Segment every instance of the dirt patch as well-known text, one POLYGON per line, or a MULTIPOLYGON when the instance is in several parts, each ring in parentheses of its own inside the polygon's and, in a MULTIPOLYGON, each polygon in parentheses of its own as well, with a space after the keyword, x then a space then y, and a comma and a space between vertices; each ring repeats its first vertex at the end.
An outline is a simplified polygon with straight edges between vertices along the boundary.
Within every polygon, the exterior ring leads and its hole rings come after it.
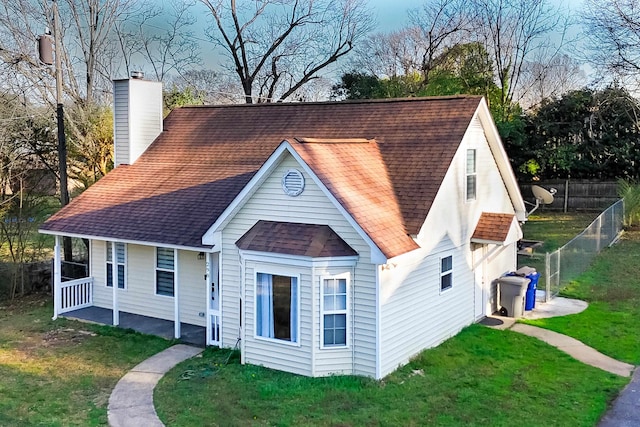
POLYGON ((58 328, 44 333, 42 340, 43 347, 54 347, 81 343, 89 337, 92 337, 98 335, 93 332, 79 329, 69 328, 58 328))
POLYGON ((17 298, 12 301, 4 300, 6 301, 0 301, 0 315, 17 313, 31 311, 33 308, 46 306, 51 300, 52 296, 48 293, 36 293, 26 296, 17 298))

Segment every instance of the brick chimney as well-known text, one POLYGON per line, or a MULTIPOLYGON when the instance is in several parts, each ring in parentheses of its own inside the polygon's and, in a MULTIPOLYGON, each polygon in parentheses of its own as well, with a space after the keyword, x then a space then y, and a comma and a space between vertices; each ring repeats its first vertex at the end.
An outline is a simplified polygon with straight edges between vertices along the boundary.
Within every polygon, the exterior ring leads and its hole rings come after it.
POLYGON ((163 130, 163 110, 162 83, 144 80, 142 72, 132 72, 130 79, 115 80, 113 84, 114 104, 114 166, 125 164, 133 164, 163 130))

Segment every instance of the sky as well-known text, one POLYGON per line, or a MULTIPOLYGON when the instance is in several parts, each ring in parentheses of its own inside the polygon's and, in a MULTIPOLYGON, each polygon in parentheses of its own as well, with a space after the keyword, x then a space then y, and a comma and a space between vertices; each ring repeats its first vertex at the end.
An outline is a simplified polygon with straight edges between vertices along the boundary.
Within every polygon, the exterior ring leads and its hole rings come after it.
MULTIPOLYGON (((396 30, 402 28, 407 22, 407 12, 409 9, 420 8, 427 0, 369 0, 369 3, 377 14, 379 29, 382 31, 396 30)), ((572 11, 577 11, 581 6, 584 0, 550 0, 550 5, 561 5, 567 7, 572 11)))

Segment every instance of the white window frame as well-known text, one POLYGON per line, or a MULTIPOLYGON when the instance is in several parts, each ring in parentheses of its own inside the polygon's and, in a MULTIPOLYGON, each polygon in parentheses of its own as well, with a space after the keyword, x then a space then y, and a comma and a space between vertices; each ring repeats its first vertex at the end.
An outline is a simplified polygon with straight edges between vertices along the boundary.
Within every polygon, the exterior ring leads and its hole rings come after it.
MULTIPOLYGON (((117 245, 122 245, 124 249, 124 261, 121 263, 116 260, 116 265, 120 266, 121 264, 123 267, 123 286, 122 288, 118 286, 118 290, 126 290, 128 286, 127 285, 127 268, 128 248, 126 243, 119 242, 105 241, 105 287, 110 288, 113 287, 108 285, 108 278, 109 270, 113 272, 112 266, 114 261, 109 261, 109 256, 112 255, 112 249, 110 245, 116 244, 116 258, 117 256, 117 245)), ((115 280, 118 281, 117 278, 116 276, 115 280)))
POLYGON ((349 309, 351 302, 351 297, 350 292, 351 282, 349 273, 343 273, 345 274, 331 275, 324 275, 320 277, 320 341, 319 339, 321 349, 342 349, 349 348, 350 338, 350 320, 349 309), (324 288, 324 284, 325 280, 338 280, 341 279, 346 279, 346 302, 345 309, 326 310, 324 306, 324 299, 325 295, 324 288), (325 328, 324 321, 325 315, 331 315, 334 314, 345 314, 345 325, 346 331, 345 340, 345 344, 333 345, 325 345, 324 340, 324 334, 325 328))
POLYGON ((478 181, 477 180, 477 149, 473 148, 469 148, 466 150, 465 163, 465 198, 466 202, 471 202, 476 200, 477 196, 478 181), (473 152, 474 157, 473 168, 474 170, 470 173, 468 160, 470 152, 473 152), (472 176, 475 180, 474 185, 474 191, 472 197, 469 193, 469 181, 472 176))
POLYGON ((453 289, 454 283, 454 277, 453 275, 454 271, 453 254, 448 255, 440 257, 439 260, 439 272, 440 270, 439 279, 439 283, 440 293, 444 293, 449 291, 453 289), (449 270, 443 271, 442 264, 443 260, 448 258, 452 259, 451 260, 451 267, 449 270), (446 276, 450 276, 451 280, 450 281, 450 286, 446 288, 443 288, 443 278, 446 276))
POLYGON ((172 248, 162 247, 155 247, 154 254, 154 292, 156 296, 170 298, 174 298, 176 290, 176 269, 177 257, 178 255, 176 250, 172 248), (173 274, 173 294, 169 295, 158 293, 158 289, 157 274, 158 271, 169 272, 173 274), (158 249, 164 249, 173 251, 173 269, 162 268, 158 267, 158 249))
POLYGON ((255 266, 253 277, 253 301, 254 305, 253 314, 253 335, 255 340, 271 343, 280 344, 292 347, 301 347, 301 312, 301 273, 293 270, 269 266, 263 266, 259 264, 255 266), (258 301, 258 274, 266 274, 285 277, 296 278, 297 290, 297 295, 296 302, 297 308, 296 341, 289 341, 281 339, 265 337, 258 334, 257 309, 258 301))

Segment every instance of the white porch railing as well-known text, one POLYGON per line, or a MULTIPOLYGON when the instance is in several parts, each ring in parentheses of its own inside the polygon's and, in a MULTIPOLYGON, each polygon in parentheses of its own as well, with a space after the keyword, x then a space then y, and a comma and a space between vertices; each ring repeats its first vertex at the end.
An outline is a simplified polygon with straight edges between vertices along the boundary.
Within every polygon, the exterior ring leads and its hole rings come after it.
POLYGON ((60 286, 60 301, 59 314, 60 314, 82 308, 88 307, 93 305, 93 277, 88 277, 84 278, 62 282, 60 286))
POLYGON ((210 310, 209 314, 211 326, 211 332, 208 337, 207 345, 215 345, 220 346, 220 337, 221 329, 220 331, 221 323, 221 315, 220 311, 210 310))

